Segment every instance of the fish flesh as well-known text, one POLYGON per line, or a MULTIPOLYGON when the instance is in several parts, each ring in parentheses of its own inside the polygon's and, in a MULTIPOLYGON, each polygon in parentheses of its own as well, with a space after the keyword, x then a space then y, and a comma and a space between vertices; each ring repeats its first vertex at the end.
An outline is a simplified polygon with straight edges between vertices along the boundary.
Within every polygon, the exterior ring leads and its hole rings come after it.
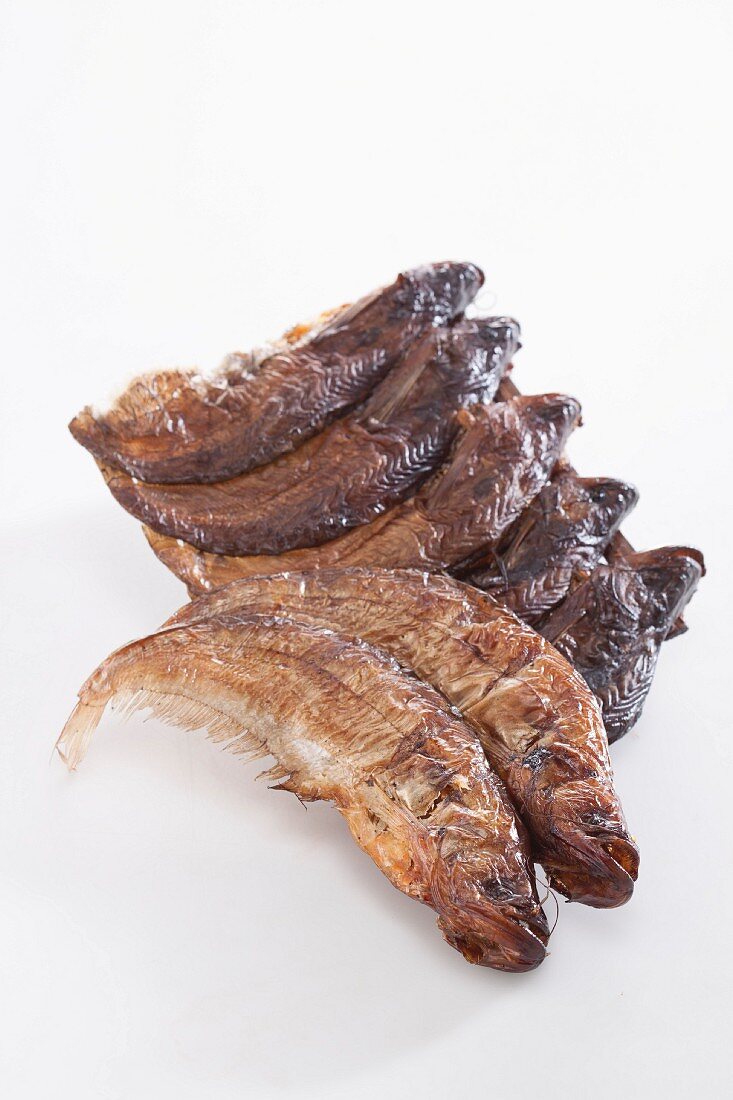
POLYGON ((255 366, 245 356, 240 372, 231 364, 222 375, 207 379, 193 371, 165 371, 137 378, 105 413, 87 407, 68 425, 75 438, 105 465, 117 467, 142 480, 154 482, 213 482, 237 475, 285 454, 326 426, 334 417, 361 402, 413 341, 432 326, 441 325, 462 314, 482 284, 484 275, 473 264, 442 263, 406 271, 392 284, 339 312, 292 349, 278 351, 255 366))
POLYGON ((583 676, 600 703, 609 742, 616 741, 631 729, 639 719, 652 681, 661 645, 693 593, 705 569, 701 552, 687 547, 664 547, 654 550, 630 554, 598 567, 543 623, 541 631, 583 676))
POLYGON ((466 579, 494 596, 530 625, 535 625, 554 607, 563 600, 574 585, 595 567, 607 545, 637 501, 638 493, 632 485, 613 479, 579 477, 573 470, 561 469, 537 496, 508 535, 508 545, 499 548, 489 561, 470 571, 466 579))
POLYGON ((571 900, 606 908, 622 904, 631 896, 638 871, 639 853, 630 836, 614 786, 605 733, 597 703, 583 679, 547 641, 488 596, 449 577, 410 570, 354 568, 287 573, 238 581, 185 605, 165 626, 187 625, 233 614, 269 613, 337 631, 342 637, 359 638, 387 652, 440 692, 474 728, 493 768, 500 776, 531 837, 534 855, 546 870, 551 884, 571 900))
POLYGON ((58 749, 72 769, 78 764, 108 703, 121 704, 127 713, 148 707, 159 718, 189 730, 204 728, 230 751, 252 757, 272 756, 276 764, 265 774, 304 801, 330 800, 343 815, 354 839, 398 889, 434 908, 443 937, 471 962, 511 971, 530 970, 542 961, 548 936, 547 922, 537 897, 526 834, 498 777, 491 771, 474 731, 430 688, 407 674, 390 658, 371 647, 284 617, 235 614, 172 628, 124 646, 105 661, 81 688, 77 705, 59 738, 58 749))
POLYGON ((408 349, 400 363, 380 382, 362 407, 337 421, 287 455, 238 477, 211 484, 157 485, 146 483, 112 467, 101 466, 106 482, 118 502, 138 519, 162 534, 180 538, 202 550, 233 555, 275 553, 320 544, 372 519, 410 494, 442 462, 457 431, 456 412, 475 403, 491 401, 506 368, 519 343, 519 325, 507 318, 487 318, 432 330, 408 349))
POLYGON ((581 412, 578 404, 572 397, 549 395, 515 397, 511 401, 474 406, 457 414, 463 427, 444 466, 411 497, 370 522, 318 547, 307 548, 276 555, 233 556, 212 554, 145 528, 145 533, 155 553, 171 571, 186 583, 191 593, 208 591, 241 577, 332 566, 373 565, 438 571, 454 566, 484 550, 502 535, 545 484, 581 412))

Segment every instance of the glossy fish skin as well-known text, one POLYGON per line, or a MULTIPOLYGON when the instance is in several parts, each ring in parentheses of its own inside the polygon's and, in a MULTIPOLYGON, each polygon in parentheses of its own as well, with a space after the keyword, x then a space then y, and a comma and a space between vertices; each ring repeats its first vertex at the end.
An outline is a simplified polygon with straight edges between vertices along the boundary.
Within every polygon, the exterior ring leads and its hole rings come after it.
POLYGON ((494 560, 468 574, 467 580, 490 593, 530 625, 537 625, 548 612, 565 598, 575 583, 594 568, 606 547, 624 519, 637 502, 638 494, 635 488, 621 481, 602 478, 582 478, 570 470, 561 470, 541 491, 509 534, 507 547, 499 549, 494 560))
POLYGON ((223 554, 276 553, 319 544, 370 521, 413 491, 443 461, 457 429, 455 414, 460 408, 491 400, 519 341, 519 326, 507 317, 458 322, 453 328, 432 330, 407 351, 401 362, 382 380, 362 407, 334 423, 289 454, 255 470, 220 483, 201 485, 151 485, 109 467, 102 469, 108 485, 118 502, 137 518, 162 534, 181 538, 200 549, 223 554))
POLYGON ((685 547, 664 547, 656 550, 630 554, 607 565, 601 565, 548 617, 541 631, 583 676, 599 700, 609 742, 616 741, 631 729, 639 718, 652 681, 661 645, 673 624, 692 595, 705 569, 701 552, 685 547))
POLYGON ((273 755, 277 763, 267 774, 304 801, 324 799, 336 804, 356 841, 398 889, 435 909, 443 936, 471 962, 516 972, 534 968, 544 959, 548 930, 532 876, 527 839, 500 781, 490 769, 475 734, 433 690, 402 671, 391 659, 362 643, 349 642, 328 631, 274 616, 233 615, 163 631, 122 648, 105 661, 82 688, 79 701, 59 740, 59 750, 72 768, 78 764, 107 703, 114 699, 130 711, 150 707, 157 716, 187 729, 207 728, 210 736, 232 751, 254 757, 273 755))
POLYGON ((211 380, 192 372, 165 371, 136 379, 107 412, 98 414, 87 407, 69 425, 72 435, 103 464, 121 469, 141 480, 155 482, 213 482, 235 476, 285 454, 326 426, 333 418, 364 400, 377 382, 386 375, 406 348, 429 328, 459 316, 484 282, 481 270, 470 264, 444 262, 400 274, 396 282, 337 313, 324 327, 316 329, 300 346, 273 354, 251 370, 245 358, 241 374, 232 368, 211 380))
POLYGON ((548 642, 485 594, 450 578, 411 570, 361 569, 329 569, 304 573, 289 573, 238 581, 185 605, 166 625, 187 625, 225 615, 269 612, 337 631, 341 636, 361 639, 382 649, 439 691, 473 726, 495 771, 500 776, 530 835, 535 858, 544 865, 551 883, 570 899, 605 908, 620 905, 630 898, 638 871, 639 853, 629 834, 619 800, 615 792, 605 733, 596 701, 584 681, 548 642))
POLYGON ((237 578, 293 570, 369 565, 439 571, 456 565, 498 540, 545 483, 579 417, 579 406, 573 399, 559 395, 543 395, 484 405, 460 412, 462 430, 445 465, 412 497, 367 524, 323 545, 278 555, 228 556, 202 552, 185 543, 144 529, 155 554, 187 585, 191 593, 210 591, 237 578))

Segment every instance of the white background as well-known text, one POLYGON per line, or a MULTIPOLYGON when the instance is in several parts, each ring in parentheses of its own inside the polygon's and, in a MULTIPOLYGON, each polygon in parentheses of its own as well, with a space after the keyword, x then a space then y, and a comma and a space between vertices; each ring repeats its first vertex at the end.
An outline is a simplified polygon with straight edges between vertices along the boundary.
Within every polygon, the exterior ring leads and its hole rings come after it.
POLYGON ((2 449, 2 736, 0 740, 0 1086, 10 1099, 316 1097, 722 1096, 730 1085, 731 888, 730 549, 731 193, 730 148, 732 8, 725 0, 503 3, 131 2, 27 2, 2 3, 2 449), (101 400, 137 371, 165 365, 214 366, 226 351, 255 344, 422 261, 471 258, 487 270, 482 305, 518 316, 525 336, 514 377, 524 391, 565 390, 583 401, 585 423, 571 449, 583 473, 624 476, 640 485, 641 501, 625 530, 638 547, 692 541, 707 553, 709 572, 689 612, 690 633, 664 648, 653 693, 637 730, 613 750, 619 790, 642 851, 641 877, 631 905, 609 914, 563 904, 548 961, 531 976, 504 976, 469 966, 440 940, 431 913, 396 893, 351 842, 335 811, 271 792, 242 766, 202 740, 149 723, 105 724, 82 770, 70 777, 50 751, 81 681, 111 648, 158 625, 184 598, 183 589, 154 561, 133 521, 111 501, 90 457, 72 442, 65 425, 82 404, 101 400))

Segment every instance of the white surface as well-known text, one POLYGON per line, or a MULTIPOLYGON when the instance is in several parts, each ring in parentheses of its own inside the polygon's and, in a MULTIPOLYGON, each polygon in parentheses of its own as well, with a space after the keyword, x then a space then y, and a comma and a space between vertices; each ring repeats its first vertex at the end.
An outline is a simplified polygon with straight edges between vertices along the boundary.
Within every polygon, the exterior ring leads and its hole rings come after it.
POLYGON ((2 191, 3 325, 2 651, 4 732, 0 744, 0 1076, 5 1097, 16 1098, 442 1097, 723 1096, 730 1058, 730 587, 730 362, 731 244, 730 200, 731 6, 721 1, 582 3, 97 3, 4 3, 0 74, 4 118, 2 191), (81 772, 70 778, 50 750, 82 679, 111 648, 156 626, 183 598, 64 427, 73 413, 152 365, 210 364, 424 260, 472 258, 487 270, 484 304, 519 316, 525 335, 515 377, 525 391, 567 390, 582 400, 586 422, 571 451, 583 472, 632 478, 643 494, 626 532, 641 547, 686 540, 705 548, 710 570, 689 612, 690 633, 664 648, 654 689, 639 728, 613 751, 620 791, 643 853, 634 902, 611 914, 562 905, 549 959, 534 975, 512 977, 470 967, 440 940, 431 913, 397 894, 353 845, 334 811, 269 791, 246 769, 201 740, 152 724, 104 725, 81 772))

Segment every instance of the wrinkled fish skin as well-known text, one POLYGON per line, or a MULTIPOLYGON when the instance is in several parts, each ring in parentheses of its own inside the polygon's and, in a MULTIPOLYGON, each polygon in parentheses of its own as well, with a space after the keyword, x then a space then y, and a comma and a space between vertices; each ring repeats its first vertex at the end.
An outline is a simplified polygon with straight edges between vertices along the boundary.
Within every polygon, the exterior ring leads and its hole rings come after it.
POLYGON ((638 850, 630 837, 615 789, 599 707, 584 681, 548 642, 478 590, 446 577, 418 572, 365 568, 281 574, 238 581, 186 605, 168 623, 180 626, 228 615, 269 612, 337 631, 341 636, 358 637, 386 651, 436 689, 473 725, 491 764, 503 781, 529 832, 535 858, 544 865, 552 884, 570 899, 605 908, 619 905, 630 898, 638 870, 638 850))
POLYGON ((514 521, 546 481, 580 415, 579 405, 571 398, 559 395, 544 395, 479 406, 460 412, 463 428, 445 465, 412 497, 370 522, 320 546, 277 555, 229 556, 208 553, 145 528, 145 533, 157 557, 195 593, 211 590, 238 578, 283 571, 366 565, 438 571, 460 563, 495 542, 514 521))
POLYGON ((607 565, 599 565, 585 582, 577 588, 541 627, 542 632, 583 676, 600 702, 609 742, 614 742, 630 730, 639 718, 652 681, 661 645, 673 624, 692 595, 704 570, 702 555, 696 550, 685 547, 666 547, 641 553, 632 553, 607 565))
POLYGON ((168 630, 123 647, 105 661, 80 690, 80 699, 59 740, 59 749, 71 768, 77 766, 108 701, 126 702, 128 710, 150 707, 158 717, 188 729, 207 728, 210 736, 234 752, 254 757, 272 755, 277 763, 267 774, 302 800, 331 800, 343 815, 355 840, 398 889, 435 909, 443 936, 471 962, 511 971, 531 970, 543 960, 548 931, 532 877, 527 837, 500 782, 489 767, 475 734, 430 688, 404 673, 391 659, 362 643, 349 642, 330 632, 274 616, 231 615, 168 630))
POLYGON ((509 534, 509 545, 499 550, 492 561, 470 572, 466 579, 493 595, 531 626, 539 623, 545 614, 563 600, 577 581, 593 569, 624 518, 635 505, 638 498, 636 489, 621 481, 602 478, 582 478, 570 470, 562 469, 541 491, 509 534))
POLYGON ((445 457, 457 429, 455 412, 479 401, 491 401, 509 361, 519 345, 519 325, 507 318, 489 318, 432 330, 407 351, 402 361, 384 378, 361 408, 336 422, 292 452, 267 465, 221 483, 202 485, 150 485, 112 468, 102 468, 109 488, 120 504, 155 531, 184 540, 202 550, 225 554, 271 554, 319 544, 371 520, 415 490, 445 457))
POLYGON ((150 482, 213 482, 237 475, 286 453, 316 433, 340 413, 362 401, 403 352, 428 327, 444 323, 461 314, 483 283, 483 273, 471 264, 445 263, 419 268, 399 276, 396 282, 342 311, 298 347, 269 356, 254 371, 246 369, 239 377, 234 369, 210 381, 192 372, 165 371, 136 380, 106 414, 85 408, 69 425, 73 436, 101 462, 150 482))

